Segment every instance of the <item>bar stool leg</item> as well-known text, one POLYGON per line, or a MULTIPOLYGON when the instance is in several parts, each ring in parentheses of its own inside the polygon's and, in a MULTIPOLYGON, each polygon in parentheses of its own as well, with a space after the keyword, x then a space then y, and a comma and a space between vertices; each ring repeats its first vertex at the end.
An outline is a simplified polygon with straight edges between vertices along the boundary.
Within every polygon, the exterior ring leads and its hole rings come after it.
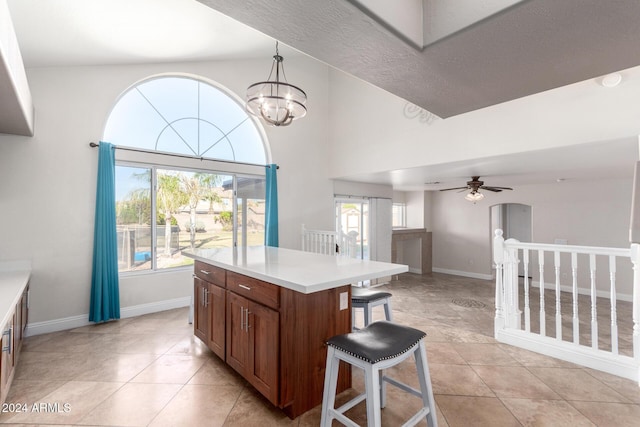
POLYGON ((380 407, 382 408, 386 408, 387 388, 386 381, 383 380, 384 374, 384 370, 379 370, 380 390, 381 402, 380 407))
POLYGON ((335 402, 337 383, 338 374, 340 362, 335 356, 335 348, 329 345, 327 355, 327 366, 325 374, 321 420, 321 427, 330 427, 334 416, 330 413, 335 407, 335 402))
POLYGON ((385 317, 386 315, 386 320, 391 321, 393 321, 392 317, 392 313, 391 306, 390 298, 387 298, 384 305, 385 317))
POLYGON ((372 313, 373 308, 371 304, 366 304, 363 310, 364 310, 364 327, 368 326, 371 322, 373 318, 372 313))
POLYGON ((380 394, 380 371, 372 365, 370 364, 364 367, 365 373, 366 404, 367 412, 367 427, 381 427, 380 394))
POLYGON ((437 418, 435 415, 435 402, 433 394, 425 347, 424 340, 421 340, 417 349, 415 350, 414 355, 423 403, 424 406, 429 408, 429 412, 426 417, 427 422, 429 427, 437 427, 437 418))

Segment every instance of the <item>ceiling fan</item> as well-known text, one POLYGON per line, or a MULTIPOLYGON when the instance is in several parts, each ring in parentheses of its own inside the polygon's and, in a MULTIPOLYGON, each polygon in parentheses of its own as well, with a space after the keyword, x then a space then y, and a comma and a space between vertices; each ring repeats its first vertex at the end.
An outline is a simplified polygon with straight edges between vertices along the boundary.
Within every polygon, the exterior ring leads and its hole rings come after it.
POLYGON ((480 180, 480 176, 473 176, 471 180, 467 181, 467 185, 465 187, 461 187, 442 189, 439 191, 462 190, 471 190, 470 193, 465 196, 465 199, 471 201, 475 202, 483 199, 484 195, 479 191, 480 189, 495 192, 500 192, 504 190, 513 190, 512 188, 508 187, 485 186, 483 181, 480 180))

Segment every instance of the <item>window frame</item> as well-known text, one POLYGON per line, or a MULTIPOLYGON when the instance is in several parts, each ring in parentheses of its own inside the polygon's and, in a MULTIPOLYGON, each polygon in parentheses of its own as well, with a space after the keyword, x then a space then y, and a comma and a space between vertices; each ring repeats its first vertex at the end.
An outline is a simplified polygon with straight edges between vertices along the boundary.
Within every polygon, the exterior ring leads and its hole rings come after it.
MULTIPOLYGON (((252 122, 260 140, 266 164, 258 164, 232 160, 193 156, 163 151, 157 151, 123 145, 118 147, 118 141, 107 141, 115 144, 116 148, 115 154, 116 166, 134 167, 151 169, 151 220, 151 233, 152 261, 150 269, 142 270, 118 271, 121 277, 140 275, 169 273, 194 268, 190 265, 157 269, 157 169, 165 169, 188 172, 199 172, 231 176, 233 181, 232 203, 233 221, 232 246, 236 247, 239 243, 238 192, 238 178, 266 179, 265 167, 272 163, 270 146, 264 128, 259 120, 251 114, 247 113, 248 120, 252 122)), ((105 135, 110 119, 115 108, 123 97, 138 86, 149 81, 165 78, 184 78, 213 87, 228 97, 230 101, 234 102, 244 110, 244 100, 226 87, 215 81, 195 74, 171 72, 151 75, 137 81, 125 89, 114 102, 105 120, 102 134, 105 135)), ((243 224, 243 233, 247 233, 247 225, 243 224)))

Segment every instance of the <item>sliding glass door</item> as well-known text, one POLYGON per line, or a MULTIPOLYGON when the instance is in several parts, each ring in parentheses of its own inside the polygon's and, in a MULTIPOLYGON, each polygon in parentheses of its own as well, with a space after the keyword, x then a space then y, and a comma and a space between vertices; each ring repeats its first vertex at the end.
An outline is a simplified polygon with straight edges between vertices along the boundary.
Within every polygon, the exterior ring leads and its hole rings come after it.
POLYGON ((355 247, 355 257, 362 259, 369 259, 369 203, 367 199, 353 198, 335 198, 336 231, 347 236, 349 240, 355 247))

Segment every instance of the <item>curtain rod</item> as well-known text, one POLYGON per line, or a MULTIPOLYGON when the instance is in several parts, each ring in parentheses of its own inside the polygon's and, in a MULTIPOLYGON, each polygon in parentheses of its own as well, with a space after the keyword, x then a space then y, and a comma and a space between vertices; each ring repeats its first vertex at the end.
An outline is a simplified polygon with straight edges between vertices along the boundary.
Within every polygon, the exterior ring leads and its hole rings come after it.
MULTIPOLYGON (((201 157, 191 156, 164 152, 141 149, 132 148, 128 147, 122 147, 113 145, 114 148, 122 150, 129 151, 151 154, 155 154, 167 156, 183 158, 199 160, 204 161, 208 161, 237 164, 250 166, 271 167, 271 165, 265 165, 252 163, 233 161, 217 159, 212 159, 201 157)), ((99 143, 91 142, 90 141, 89 146, 93 148, 99 147, 99 143)), ((279 169, 280 167, 276 165, 276 169, 279 169)))

